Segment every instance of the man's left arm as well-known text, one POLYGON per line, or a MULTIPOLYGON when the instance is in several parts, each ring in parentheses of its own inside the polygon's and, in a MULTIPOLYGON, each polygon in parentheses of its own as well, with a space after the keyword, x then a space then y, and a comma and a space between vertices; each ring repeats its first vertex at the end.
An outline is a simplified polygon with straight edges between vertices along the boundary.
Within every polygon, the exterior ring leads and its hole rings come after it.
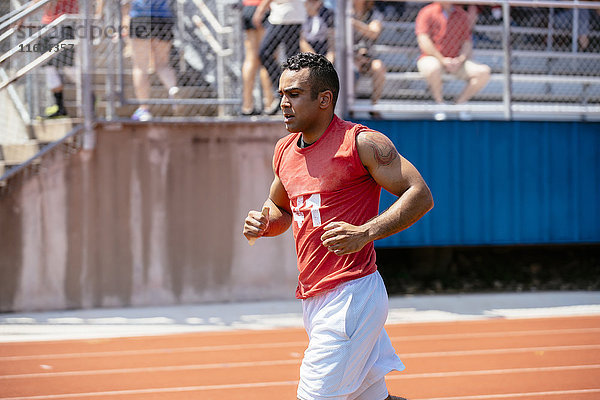
POLYGON ((356 226, 343 222, 333 222, 324 227, 326 232, 322 235, 323 244, 331 251, 338 255, 349 254, 360 250, 369 242, 387 237, 399 232, 409 227, 417 221, 433 207, 433 201, 431 193, 427 185, 418 171, 410 162, 400 155, 389 138, 379 132, 369 131, 360 133, 356 139, 359 155, 363 164, 377 183, 398 198, 387 210, 361 226, 356 226))

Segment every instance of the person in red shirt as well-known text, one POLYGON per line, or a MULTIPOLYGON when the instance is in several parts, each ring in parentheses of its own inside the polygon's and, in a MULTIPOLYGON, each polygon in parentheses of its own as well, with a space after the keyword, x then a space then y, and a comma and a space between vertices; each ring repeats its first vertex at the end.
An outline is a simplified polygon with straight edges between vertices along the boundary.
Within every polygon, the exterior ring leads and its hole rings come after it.
POLYGON ((395 353, 384 327, 387 316, 387 293, 376 265, 373 241, 389 236, 408 228, 432 208, 433 202, 430 190, 416 168, 398 153, 393 144, 386 136, 365 126, 342 120, 334 114, 339 88, 339 79, 334 67, 324 56, 312 53, 300 53, 285 60, 279 83, 280 104, 286 129, 291 133, 278 141, 273 160, 274 178, 262 211, 251 210, 245 220, 243 232, 248 240, 283 234, 291 225, 296 246, 299 275, 296 297, 302 300, 305 326, 310 340, 300 370, 298 400, 328 399, 369 400, 400 399, 389 395, 383 377, 392 370, 403 370, 404 366, 395 353), (377 214, 381 187, 398 196, 398 200, 383 213, 377 214))
MULTIPOLYGON (((462 93, 455 99, 457 104, 465 103, 485 86, 490 78, 491 70, 489 66, 472 61, 471 58, 473 45, 471 37, 472 18, 462 8, 449 3, 435 2, 422 8, 419 12, 416 19, 415 28, 418 44, 421 50, 421 55, 417 63, 418 70, 426 78, 436 104, 443 104, 442 81, 442 73, 449 73, 468 82, 462 93)), ((435 116, 437 120, 445 119, 445 114, 439 113, 435 116)))

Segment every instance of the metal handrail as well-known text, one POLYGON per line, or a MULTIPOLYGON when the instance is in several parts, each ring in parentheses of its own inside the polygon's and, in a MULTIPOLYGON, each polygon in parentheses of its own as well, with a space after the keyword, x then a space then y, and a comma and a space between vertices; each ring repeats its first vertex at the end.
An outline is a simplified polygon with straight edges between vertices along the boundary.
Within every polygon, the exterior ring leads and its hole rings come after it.
MULTIPOLYGON (((60 52, 58 51, 54 52, 46 52, 42 55, 37 58, 33 61, 17 71, 14 76, 0 83, 0 91, 16 81, 29 72, 38 67, 45 64, 46 61, 55 56, 60 52)), ((77 40, 64 40, 60 42, 59 41, 58 45, 66 44, 75 46, 77 40)), ((60 51, 64 50, 63 46, 59 47, 60 51)))
POLYGON ((31 1, 15 9, 0 17, 0 24, 2 24, 7 20, 11 18, 20 12, 33 4, 33 2, 31 1))
POLYGON ((4 175, 0 176, 0 186, 3 186, 8 179, 35 163, 35 160, 43 156, 70 139, 78 134, 84 130, 84 126, 76 126, 68 133, 61 139, 51 143, 45 147, 39 152, 24 162, 15 167, 10 169, 4 173, 4 175))
POLYGON ((43 36, 47 33, 66 20, 79 19, 77 15, 68 14, 64 14, 59 17, 32 35, 27 38, 5 53, 0 57, 0 65, 15 54, 23 51, 22 49, 36 40, 43 36))
POLYGON ((24 5, 18 9, 16 14, 7 21, 1 24, 0 25, 0 31, 15 24, 36 11, 48 3, 54 0, 41 0, 41 1, 30 6, 31 2, 24 5))

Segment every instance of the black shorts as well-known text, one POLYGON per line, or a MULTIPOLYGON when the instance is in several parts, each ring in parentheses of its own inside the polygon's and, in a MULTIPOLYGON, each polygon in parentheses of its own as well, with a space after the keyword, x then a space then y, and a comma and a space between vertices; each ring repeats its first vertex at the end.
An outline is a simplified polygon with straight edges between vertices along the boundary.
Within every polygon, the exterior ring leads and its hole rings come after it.
MULTIPOLYGON (((244 6, 242 10, 242 21, 243 29, 246 30, 256 29, 256 28, 252 22, 252 18, 257 8, 257 6, 244 6)), ((268 17, 269 13, 267 12, 264 16, 262 22, 263 26, 268 17)))
POLYGON ((153 38, 166 41, 171 41, 173 38, 174 18, 160 17, 135 17, 130 19, 129 35, 131 38, 144 39, 149 39, 153 38))
POLYGON ((52 52, 56 53, 45 65, 52 65, 58 67, 69 66, 73 66, 75 56, 74 45, 63 46, 61 51, 61 41, 75 38, 74 29, 72 26, 66 25, 64 26, 58 26, 50 31, 38 41, 38 51, 42 54, 48 52, 52 52))

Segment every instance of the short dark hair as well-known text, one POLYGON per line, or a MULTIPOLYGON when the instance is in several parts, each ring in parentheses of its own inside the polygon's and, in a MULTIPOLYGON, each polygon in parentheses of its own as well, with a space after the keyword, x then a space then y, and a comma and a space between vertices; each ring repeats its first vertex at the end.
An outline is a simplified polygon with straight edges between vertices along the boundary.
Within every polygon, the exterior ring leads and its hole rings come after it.
POLYGON ((323 55, 312 53, 298 53, 288 58, 282 65, 282 71, 287 70, 298 71, 307 67, 310 70, 309 77, 311 81, 311 95, 313 99, 317 98, 318 94, 326 90, 331 90, 333 94, 333 105, 335 108, 339 92, 339 77, 332 63, 323 55))

